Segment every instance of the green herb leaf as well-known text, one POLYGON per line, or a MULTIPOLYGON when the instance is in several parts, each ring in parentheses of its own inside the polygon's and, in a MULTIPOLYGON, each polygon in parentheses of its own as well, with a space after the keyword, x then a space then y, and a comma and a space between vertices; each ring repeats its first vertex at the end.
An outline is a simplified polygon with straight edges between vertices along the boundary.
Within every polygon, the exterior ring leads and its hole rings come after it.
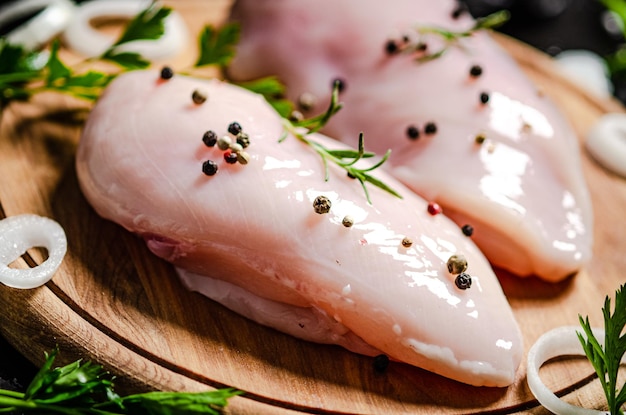
POLYGON ((308 119, 293 122, 283 117, 284 130, 278 141, 283 142, 290 133, 301 141, 314 149, 322 159, 324 170, 324 179, 329 181, 328 160, 347 171, 350 176, 356 178, 360 183, 366 196, 367 202, 371 204, 370 195, 365 183, 369 183, 401 199, 401 195, 386 184, 367 173, 383 165, 387 160, 390 154, 390 149, 379 162, 364 169, 355 167, 356 162, 363 158, 373 157, 374 153, 364 152, 364 134, 360 133, 359 138, 358 149, 330 149, 315 141, 310 140, 307 136, 318 131, 341 109, 342 105, 339 101, 339 83, 335 82, 331 96, 331 100, 328 109, 323 113, 308 119))
POLYGON ((153 392, 143 394, 133 395, 122 398, 122 403, 129 413, 137 415, 149 415, 153 414, 170 415, 195 415, 206 414, 217 415, 221 413, 221 409, 227 406, 228 400, 234 396, 241 395, 243 392, 233 389, 228 388, 214 391, 195 393, 153 392))
POLYGON ((114 49, 118 46, 130 42, 140 40, 155 40, 160 38, 165 33, 165 20, 170 14, 173 9, 166 7, 156 7, 153 2, 152 5, 141 12, 131 20, 119 38, 112 46, 110 50, 114 49))
POLYGON ((122 67, 127 70, 143 69, 148 67, 150 64, 150 62, 144 59, 140 54, 132 52, 122 52, 108 51, 100 57, 102 58, 100 59, 112 62, 122 67))
POLYGON ((197 67, 209 65, 216 65, 223 67, 227 65, 234 56, 236 51, 236 46, 239 40, 240 28, 238 24, 234 23, 230 23, 222 26, 220 30, 209 25, 205 26, 199 37, 199 48, 200 54, 194 66, 197 67))
POLYGON ((255 93, 261 94, 274 108, 283 118, 288 118, 294 109, 294 106, 292 102, 284 98, 286 87, 274 76, 270 76, 268 77, 260 78, 256 80, 236 83, 237 85, 255 93))
POLYGON ((579 321, 585 334, 577 333, 586 355, 593 366, 598 376, 607 399, 610 413, 614 415, 622 415, 621 407, 626 403, 626 383, 618 387, 618 373, 621 361, 626 353, 626 333, 623 333, 626 326, 626 283, 616 291, 614 309, 611 313, 611 299, 607 296, 603 307, 604 327, 605 331, 604 346, 594 337, 588 317, 584 318, 579 315, 579 321))
POLYGON ((55 40, 52 44, 49 58, 46 66, 48 72, 46 82, 47 86, 51 86, 56 80, 69 77, 71 73, 70 69, 66 66, 61 61, 58 56, 59 46, 59 41, 55 40))

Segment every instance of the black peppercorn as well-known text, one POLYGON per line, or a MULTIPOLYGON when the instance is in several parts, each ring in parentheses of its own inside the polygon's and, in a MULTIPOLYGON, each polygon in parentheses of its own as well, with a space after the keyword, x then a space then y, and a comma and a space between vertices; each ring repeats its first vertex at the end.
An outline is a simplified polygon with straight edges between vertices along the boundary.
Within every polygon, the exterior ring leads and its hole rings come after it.
POLYGON ((472 236, 474 229, 471 225, 467 224, 462 227, 462 231, 465 236, 472 236))
POLYGON ((470 76, 475 78, 481 76, 483 72, 482 66, 476 65, 471 66, 471 67, 469 72, 470 76))
POLYGON ((241 125, 237 122, 232 122, 228 127, 228 132, 236 136, 242 131, 242 129, 241 125))
POLYGON ((399 50, 397 43, 393 40, 388 40, 385 45, 385 50, 387 54, 391 55, 397 53, 399 50))
POLYGON ((172 78, 174 74, 174 73, 171 67, 167 66, 164 66, 161 70, 160 74, 160 78, 164 80, 168 80, 172 78))
POLYGON ((455 284, 459 289, 464 290, 468 289, 471 287, 472 281, 471 276, 464 272, 460 274, 455 278, 455 284))
POLYGON ((203 162, 202 169, 203 173, 209 176, 212 176, 216 174, 218 170, 218 166, 215 162, 211 160, 206 160, 208 161, 203 162))
POLYGON ((424 130, 425 134, 435 134, 437 131, 437 127, 435 123, 433 122, 429 122, 425 124, 424 130))
POLYGON ((204 134, 202 138, 203 141, 206 146, 210 147, 214 147, 216 144, 218 140, 218 136, 217 135, 214 131, 210 130, 209 130, 204 133, 204 134))
POLYGON ((486 104, 489 101, 490 97, 488 93, 484 92, 483 91, 480 95, 480 101, 482 104, 486 104))
POLYGON ((415 126, 413 125, 409 125, 411 126, 407 127, 406 132, 407 135, 410 139, 415 140, 419 138, 420 132, 419 134, 419 129, 415 126))
POLYGON ((452 11, 451 16, 453 19, 457 19, 464 13, 468 11, 468 7, 465 3, 461 2, 458 2, 454 10, 452 11))
POLYGON ((198 90, 194 90, 192 93, 192 100, 196 105, 200 105, 206 102, 207 98, 208 99, 207 95, 204 91, 198 90))
POLYGON ((389 357, 387 355, 381 354, 374 357, 373 366, 375 372, 380 373, 384 373, 387 369, 389 365, 390 361, 389 357))

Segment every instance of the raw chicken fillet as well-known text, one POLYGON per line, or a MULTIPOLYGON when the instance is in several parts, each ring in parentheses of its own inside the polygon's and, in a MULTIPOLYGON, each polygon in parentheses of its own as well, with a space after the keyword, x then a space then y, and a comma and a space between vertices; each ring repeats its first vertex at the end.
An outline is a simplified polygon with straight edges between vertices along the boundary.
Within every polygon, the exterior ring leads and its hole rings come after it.
POLYGON ((359 132, 364 131, 371 150, 381 154, 392 148, 389 172, 424 198, 438 202, 447 214, 461 226, 469 223, 474 229, 474 240, 493 264, 522 276, 536 275, 551 282, 561 280, 579 270, 590 259, 592 244, 592 209, 581 167, 578 140, 569 124, 550 101, 526 77, 511 58, 483 30, 448 44, 433 29, 458 33, 470 30, 475 23, 468 15, 454 18, 455 1, 403 0, 356 3, 351 0, 237 0, 231 18, 241 24, 242 35, 235 58, 228 70, 229 77, 241 81, 275 74, 287 85, 290 99, 303 104, 302 111, 320 112, 327 105, 333 80, 343 80, 341 100, 346 105, 321 132, 354 146, 359 132))
MULTIPOLYGON (((476 385, 505 386, 512 383, 523 351, 520 330, 490 265, 468 236, 443 215, 428 214, 427 203, 380 170, 371 173, 402 194, 403 200, 368 184, 372 204, 368 203, 361 185, 331 162, 326 182, 321 158, 311 147, 290 134, 279 143, 285 124, 264 98, 219 80, 208 81, 178 76, 164 82, 155 71, 139 71, 120 76, 107 89, 89 116, 77 153, 77 170, 82 192, 100 215, 143 237, 152 253, 174 264, 185 285, 258 322, 309 341, 338 344, 365 355, 386 354, 392 359, 415 365, 462 382, 476 385), (208 129, 224 137, 232 122, 238 122, 250 139, 248 164, 228 164, 221 149, 204 145, 203 136, 208 129), (469 289, 457 289, 454 275, 448 272, 447 261, 453 254, 464 254, 473 283, 469 289), (314 199, 323 194, 332 203, 329 213, 319 214, 313 208, 314 199), (204 91, 209 100, 199 106, 190 100, 194 90, 204 91), (202 164, 212 159, 219 168, 213 176, 203 174, 202 164), (354 221, 350 228, 341 223, 347 215, 354 221)), ((330 148, 341 145, 321 135, 309 136, 330 148)))

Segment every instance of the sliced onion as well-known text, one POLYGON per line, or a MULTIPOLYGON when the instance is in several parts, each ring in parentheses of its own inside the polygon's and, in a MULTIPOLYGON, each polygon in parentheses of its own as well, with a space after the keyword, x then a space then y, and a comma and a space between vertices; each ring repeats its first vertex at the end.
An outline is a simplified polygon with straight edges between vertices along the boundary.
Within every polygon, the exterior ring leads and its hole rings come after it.
POLYGON ((39 287, 51 279, 63 260, 67 249, 67 242, 64 230, 58 223, 48 218, 30 214, 11 216, 0 221, 0 282, 10 287, 26 289, 39 287), (47 248, 48 258, 40 265, 27 269, 20 269, 10 268, 8 265, 17 259, 29 249, 35 247, 47 248))
MULTIPOLYGON (((100 32, 92 27, 91 21, 98 18, 132 18, 151 5, 152 1, 148 0, 93 0, 81 4, 78 8, 72 21, 63 34, 65 43, 76 52, 87 57, 94 57, 102 54, 114 43, 115 38, 100 32)), ((165 20, 165 30, 163 36, 156 40, 143 40, 130 42, 119 47, 119 51, 138 53, 150 60, 160 60, 169 58, 176 55, 187 44, 188 32, 183 19, 178 13, 172 10, 165 20)))
POLYGON ((586 147, 590 154, 600 163, 606 168, 626 178, 626 114, 620 113, 609 113, 601 117, 592 127, 587 134, 586 147))
POLYGON ((13 2, 1 8, 0 9, 0 26, 7 24, 25 17, 41 9, 41 11, 25 23, 8 33, 5 37, 8 42, 12 44, 18 44, 29 50, 36 49, 42 46, 59 34, 69 25, 75 10, 75 6, 73 2, 69 0, 22 0, 13 2))
MULTIPOLYGON (((587 409, 569 404, 559 398, 543 384, 539 375, 539 370, 542 365, 549 360, 559 356, 564 356, 585 355, 584 351, 577 335, 577 331, 584 335, 582 328, 573 326, 567 326, 554 329, 541 336, 532 347, 529 352, 527 362, 527 380, 530 390, 542 406, 557 415, 610 415, 610 412, 587 409)), ((602 345, 605 335, 604 330, 598 329, 592 329, 593 334, 602 345)))

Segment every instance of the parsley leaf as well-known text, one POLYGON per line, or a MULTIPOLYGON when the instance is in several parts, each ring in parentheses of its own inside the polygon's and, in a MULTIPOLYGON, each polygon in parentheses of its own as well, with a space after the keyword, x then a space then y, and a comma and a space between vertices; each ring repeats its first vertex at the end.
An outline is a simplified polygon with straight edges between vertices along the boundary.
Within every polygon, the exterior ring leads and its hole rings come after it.
POLYGON ((234 23, 225 24, 220 30, 208 25, 204 27, 199 37, 199 48, 200 54, 194 66, 197 67, 209 65, 217 65, 221 67, 225 67, 235 55, 236 49, 236 44, 239 42, 240 30, 239 24, 234 23))
POLYGON ((155 40, 160 38, 165 33, 165 20, 171 13, 171 8, 164 7, 156 8, 153 2, 151 6, 141 12, 130 21, 121 35, 111 48, 113 49, 122 44, 138 40, 155 40))
POLYGON ((17 410, 24 412, 70 414, 100 414, 117 415, 122 414, 145 415, 218 415, 227 404, 229 398, 243 393, 231 388, 196 393, 178 392, 151 392, 121 396, 114 391, 114 385, 111 377, 101 366, 88 362, 76 361, 63 367, 53 368, 54 361, 58 353, 58 349, 54 349, 50 354, 46 353, 46 360, 24 393, 0 389, 0 413, 17 410))
POLYGON ((620 408, 626 403, 626 384, 618 387, 618 373, 621 361, 626 353, 626 333, 623 333, 626 326, 626 284, 623 284, 616 292, 614 309, 611 313, 611 300, 607 295, 603 308, 605 334, 604 345, 594 336, 587 316, 584 320, 579 314, 579 320, 585 335, 577 333, 586 355, 597 373, 606 396, 610 413, 614 415, 624 415, 620 408))

